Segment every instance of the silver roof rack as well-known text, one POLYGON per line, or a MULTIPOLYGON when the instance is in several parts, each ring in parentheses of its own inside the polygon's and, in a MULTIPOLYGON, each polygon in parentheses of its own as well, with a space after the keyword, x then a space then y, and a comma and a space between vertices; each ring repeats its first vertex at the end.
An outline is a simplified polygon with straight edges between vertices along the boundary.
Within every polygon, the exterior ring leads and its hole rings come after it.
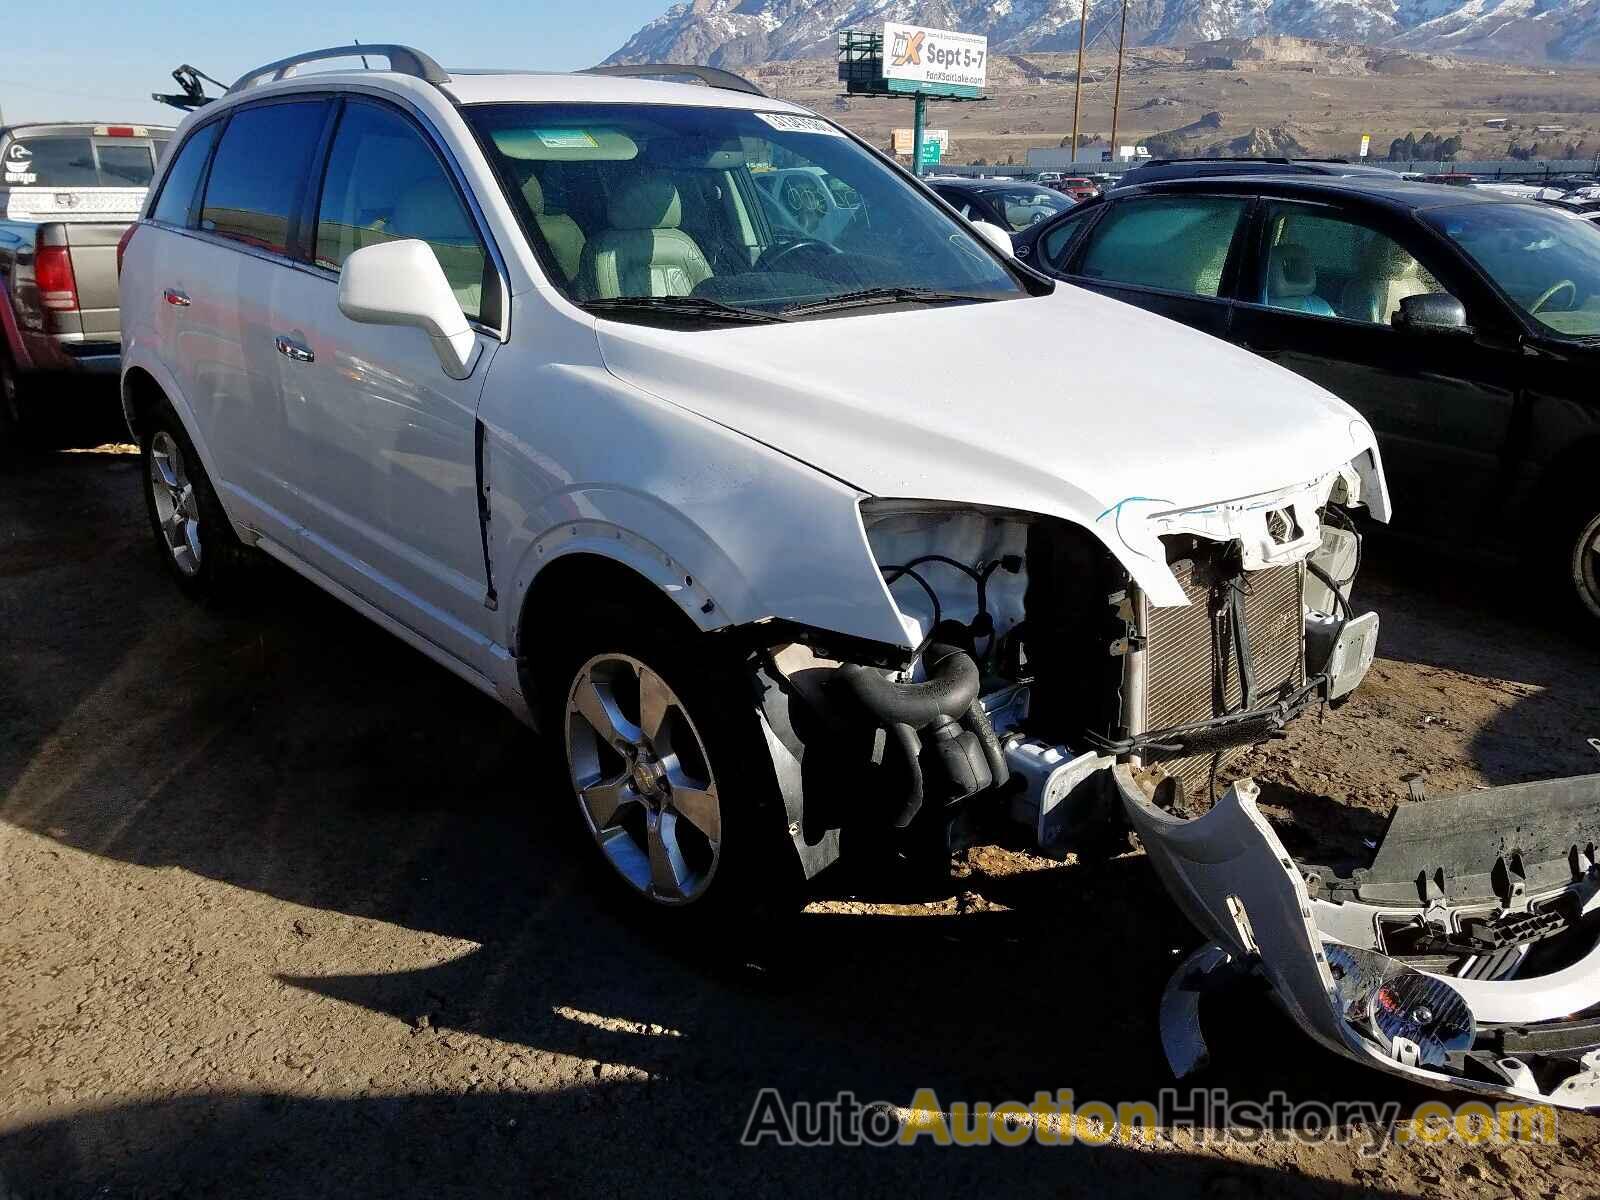
POLYGON ((653 64, 595 66, 582 73, 606 76, 666 80, 674 78, 691 78, 711 87, 762 97, 767 95, 757 85, 739 75, 713 67, 683 64, 653 64))
POLYGON ((450 82, 450 76, 428 55, 409 47, 392 44, 354 44, 313 51, 289 57, 255 69, 240 77, 227 91, 230 95, 264 83, 288 78, 296 74, 299 67, 317 61, 355 57, 379 57, 387 59, 390 70, 418 78, 436 86, 441 86, 450 82))

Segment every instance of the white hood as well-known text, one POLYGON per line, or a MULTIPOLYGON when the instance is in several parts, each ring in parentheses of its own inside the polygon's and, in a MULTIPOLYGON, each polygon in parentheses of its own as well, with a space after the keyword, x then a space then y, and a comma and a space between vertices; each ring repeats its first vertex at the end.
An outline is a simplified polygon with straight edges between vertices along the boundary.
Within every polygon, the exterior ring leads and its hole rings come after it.
MULTIPOLYGON (((1355 410, 1314 384, 1216 339, 1128 305, 1062 285, 1052 296, 884 313, 865 308, 830 319, 690 332, 601 320, 596 329, 607 366, 618 378, 799 459, 874 496, 951 501, 1059 516, 1092 528, 1131 570, 1140 553, 1128 521, 1299 487, 1330 478, 1376 444, 1371 429, 1355 410)), ((1387 516, 1380 473, 1373 509, 1387 516)))

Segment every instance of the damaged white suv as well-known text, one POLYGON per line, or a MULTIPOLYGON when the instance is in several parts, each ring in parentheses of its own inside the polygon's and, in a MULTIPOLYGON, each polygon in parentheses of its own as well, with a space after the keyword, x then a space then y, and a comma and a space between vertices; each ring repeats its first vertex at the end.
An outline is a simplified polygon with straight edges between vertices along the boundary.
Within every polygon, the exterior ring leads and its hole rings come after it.
MULTIPOLYGON (((1350 407, 1286 371, 1147 313, 1046 281, 1011 261, 1000 230, 976 230, 890 161, 833 123, 713 70, 692 84, 594 74, 448 74, 416 50, 368 46, 323 51, 259 69, 186 121, 123 255, 124 409, 142 448, 153 537, 181 587, 202 596, 227 587, 249 546, 289 565, 563 742, 576 801, 599 852, 641 902, 687 920, 788 894, 854 841, 947 862, 951 848, 1022 823, 1044 848, 1125 839, 1131 826, 1201 928, 1223 941, 1193 968, 1261 967, 1308 1029, 1346 1051, 1522 1093, 1593 1079, 1571 1039, 1520 1069, 1511 1033, 1479 1047, 1474 996, 1523 984, 1442 981, 1483 942, 1520 946, 1578 929, 1595 895, 1592 844, 1561 879, 1543 845, 1507 866, 1523 890, 1459 903, 1466 867, 1417 891, 1293 865, 1238 786, 1203 818, 1183 819, 1226 759, 1357 684, 1373 658, 1377 618, 1351 609, 1356 507, 1387 520, 1388 498, 1372 430, 1350 407), (765 174, 827 188, 829 222, 765 174), (359 55, 388 60, 389 70, 300 73, 300 67, 359 55), (1414 1003, 1398 1018, 1384 1008, 1398 985, 1414 1003)), ((1187 1013, 1181 980, 1168 1008, 1187 1013)))

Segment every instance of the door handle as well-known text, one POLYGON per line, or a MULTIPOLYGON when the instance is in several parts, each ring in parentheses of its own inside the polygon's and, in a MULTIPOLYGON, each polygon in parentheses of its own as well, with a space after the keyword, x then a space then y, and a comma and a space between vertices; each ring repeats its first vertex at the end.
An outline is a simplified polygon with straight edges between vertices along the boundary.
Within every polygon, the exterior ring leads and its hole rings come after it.
POLYGON ((162 295, 167 304, 178 307, 188 307, 191 303, 190 299, 184 292, 168 287, 162 295))
POLYGON ((311 363, 315 361, 315 355, 313 351, 289 338, 281 335, 274 338, 277 351, 292 361, 300 363, 311 363))

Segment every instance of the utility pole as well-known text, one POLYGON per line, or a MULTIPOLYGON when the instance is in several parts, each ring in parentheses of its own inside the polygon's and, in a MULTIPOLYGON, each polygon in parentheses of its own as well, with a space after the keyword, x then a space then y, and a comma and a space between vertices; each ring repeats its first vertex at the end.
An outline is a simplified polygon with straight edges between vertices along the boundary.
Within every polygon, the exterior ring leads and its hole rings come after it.
POLYGON ((1071 161, 1075 163, 1079 140, 1079 130, 1084 64, 1084 57, 1087 15, 1087 0, 1081 0, 1079 45, 1078 50, 1071 153, 1071 161))
POLYGON ((1116 75, 1111 125, 1111 153, 1114 162, 1118 156, 1118 122, 1120 106, 1120 92, 1123 68, 1127 14, 1127 0, 1122 0, 1121 15, 1117 51, 1116 75))

